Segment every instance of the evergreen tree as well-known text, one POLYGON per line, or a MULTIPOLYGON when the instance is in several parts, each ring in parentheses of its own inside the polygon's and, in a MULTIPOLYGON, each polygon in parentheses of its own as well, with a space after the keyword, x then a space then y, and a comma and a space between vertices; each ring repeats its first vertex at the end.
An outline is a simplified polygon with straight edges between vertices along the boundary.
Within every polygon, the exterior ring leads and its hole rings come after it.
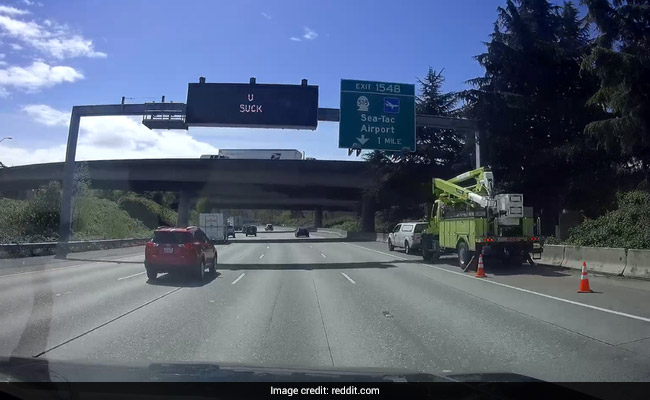
POLYGON ((600 145, 625 157, 631 169, 641 171, 644 175, 646 189, 650 181, 650 1, 646 0, 583 0, 589 11, 588 17, 595 23, 598 33, 596 44, 582 63, 583 71, 595 74, 599 81, 599 87, 589 100, 589 104, 596 105, 608 112, 607 116, 586 126, 585 131, 597 139, 600 145))
POLYGON ((473 88, 462 93, 465 104, 464 115, 479 121, 484 135, 481 142, 484 162, 494 171, 499 191, 524 193, 525 202, 546 215, 554 215, 566 207, 578 207, 595 213, 614 198, 600 195, 604 191, 594 189, 601 185, 609 185, 613 179, 612 161, 587 138, 583 131, 585 125, 602 114, 602 110, 584 105, 597 84, 591 75, 580 75, 580 62, 590 48, 587 23, 579 18, 577 10, 571 2, 556 7, 546 0, 508 0, 505 7, 499 7, 497 20, 485 53, 478 55, 476 59, 485 70, 484 76, 468 81, 473 88))

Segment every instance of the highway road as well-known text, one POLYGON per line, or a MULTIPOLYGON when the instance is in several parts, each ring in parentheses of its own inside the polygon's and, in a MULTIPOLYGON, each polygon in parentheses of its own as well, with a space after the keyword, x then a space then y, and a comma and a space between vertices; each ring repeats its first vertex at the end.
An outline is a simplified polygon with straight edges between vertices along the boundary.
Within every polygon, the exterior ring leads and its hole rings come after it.
POLYGON ((258 237, 239 238, 227 245, 218 245, 218 272, 200 283, 178 276, 161 275, 155 282, 147 281, 143 268, 143 247, 70 254, 65 261, 44 257, 0 261, 0 354, 65 360, 118 361, 188 361, 241 363, 253 366, 344 367, 402 368, 442 375, 461 373, 511 372, 551 381, 650 381, 650 282, 590 275, 593 294, 576 294, 580 277, 574 272, 535 266, 489 270, 487 279, 479 279, 454 267, 452 258, 425 265, 419 256, 388 251, 383 243, 334 241, 320 233, 296 240, 291 232, 258 233, 258 237))

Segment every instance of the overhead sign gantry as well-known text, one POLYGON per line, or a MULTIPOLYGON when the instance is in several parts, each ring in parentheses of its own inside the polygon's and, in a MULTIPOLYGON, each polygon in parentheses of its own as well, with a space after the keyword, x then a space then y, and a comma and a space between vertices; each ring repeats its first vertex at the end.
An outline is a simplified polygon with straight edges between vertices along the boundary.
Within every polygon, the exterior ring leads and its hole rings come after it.
MULTIPOLYGON (((253 77, 248 84, 207 84, 202 76, 197 84, 189 84, 187 103, 165 103, 164 96, 161 103, 124 104, 124 96, 121 104, 74 106, 71 115, 63 176, 63 190, 60 217, 58 255, 67 254, 67 243, 71 237, 73 188, 77 142, 81 117, 119 115, 142 115, 144 125, 152 129, 186 129, 190 126, 196 126, 316 129, 318 121, 341 122, 342 128, 339 146, 351 149, 379 149, 391 151, 415 151, 415 125, 439 128, 471 130, 475 132, 476 156, 476 165, 480 167, 480 154, 477 125, 475 121, 427 115, 415 115, 413 85, 362 81, 348 81, 341 87, 351 94, 341 96, 341 108, 318 108, 318 86, 309 85, 303 78, 301 85, 257 84, 253 77)), ((184 198, 181 194, 181 204, 184 198)))

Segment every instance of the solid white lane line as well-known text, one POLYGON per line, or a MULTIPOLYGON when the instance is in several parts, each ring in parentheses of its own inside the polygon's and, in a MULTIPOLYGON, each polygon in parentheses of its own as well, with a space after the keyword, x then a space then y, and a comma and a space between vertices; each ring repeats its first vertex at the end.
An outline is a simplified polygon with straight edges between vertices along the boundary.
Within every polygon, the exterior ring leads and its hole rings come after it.
POLYGON ((75 265, 55 268, 51 268, 35 271, 15 273, 3 275, 0 275, 0 279, 7 277, 23 275, 28 275, 32 274, 50 272, 60 270, 65 270, 69 269, 82 267, 95 265, 99 264, 114 263, 117 261, 126 261, 126 260, 138 257, 142 257, 142 255, 136 255, 138 256, 127 257, 129 258, 118 260, 110 260, 98 262, 94 262, 75 265))
POLYGON ((322 252, 320 255, 324 258, 327 258, 326 255, 325 256, 322 252))
POLYGON ((231 284, 233 285, 240 281, 245 275, 245 273, 241 273, 231 284))
POLYGON ((261 259, 265 256, 264 255, 265 254, 260 255, 259 259, 261 259))
POLYGON ((469 278, 496 285, 505 287, 526 293, 532 294, 551 299, 567 303, 608 313, 626 317, 646 322, 650 322, 650 318, 635 315, 599 307, 566 299, 553 296, 505 284, 489 280, 481 280, 485 278, 477 278, 473 276, 460 273, 431 265, 422 264, 428 267, 455 274, 469 278))
MULTIPOLYGON (((477 278, 471 275, 467 275, 467 274, 423 263, 420 265, 449 273, 491 284, 505 287, 525 293, 532 294, 551 299, 587 308, 612 314, 621 316, 646 322, 650 322, 650 318, 640 316, 617 311, 574 301, 549 295, 529 290, 482 278, 477 278)), ((344 244, 364 249, 369 251, 404 260, 408 260, 408 259, 361 246, 347 243, 342 243, 344 244)))
POLYGON ((383 252, 357 245, 343 242, 342 244, 359 248, 369 251, 373 252, 387 256, 393 257, 402 260, 409 260, 409 258, 400 257, 400 256, 393 254, 383 252))
POLYGON ((145 271, 131 275, 125 277, 117 278, 118 281, 126 279, 137 276, 141 275, 146 273, 146 271, 145 271))
POLYGON ((347 273, 340 272, 340 274, 353 284, 355 284, 357 283, 346 274, 347 273))
POLYGON ((312 245, 309 245, 310 248, 313 248, 312 245))

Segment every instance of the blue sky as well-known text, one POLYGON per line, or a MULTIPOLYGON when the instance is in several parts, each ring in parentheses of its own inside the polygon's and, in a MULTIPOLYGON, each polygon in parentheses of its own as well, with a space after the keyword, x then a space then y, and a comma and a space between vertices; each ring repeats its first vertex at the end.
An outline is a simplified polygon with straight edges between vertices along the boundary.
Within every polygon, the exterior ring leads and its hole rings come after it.
MULTIPOLYGON (((252 75, 261 83, 298 83, 304 78, 319 86, 320 107, 338 107, 340 79, 356 79, 411 83, 426 73, 428 67, 445 70, 446 90, 466 89, 464 81, 482 74, 482 69, 472 57, 482 52, 496 17, 496 8, 506 2, 501 0, 345 1, 273 1, 251 0, 226 1, 116 0, 9 0, 0 2, 0 112, 3 121, 0 136, 13 136, 0 144, 0 161, 12 165, 63 160, 70 109, 73 105, 118 103, 123 95, 133 104, 157 100, 164 94, 168 100, 185 102, 188 82, 197 82, 199 76, 206 76, 208 82, 247 82, 252 75)), ((203 128, 192 128, 188 131, 150 131, 142 126, 138 118, 103 117, 82 119, 77 159, 192 157, 213 153, 219 148, 295 148, 319 159, 355 160, 343 149, 338 149, 338 127, 336 123, 321 123, 316 131, 203 128)))

